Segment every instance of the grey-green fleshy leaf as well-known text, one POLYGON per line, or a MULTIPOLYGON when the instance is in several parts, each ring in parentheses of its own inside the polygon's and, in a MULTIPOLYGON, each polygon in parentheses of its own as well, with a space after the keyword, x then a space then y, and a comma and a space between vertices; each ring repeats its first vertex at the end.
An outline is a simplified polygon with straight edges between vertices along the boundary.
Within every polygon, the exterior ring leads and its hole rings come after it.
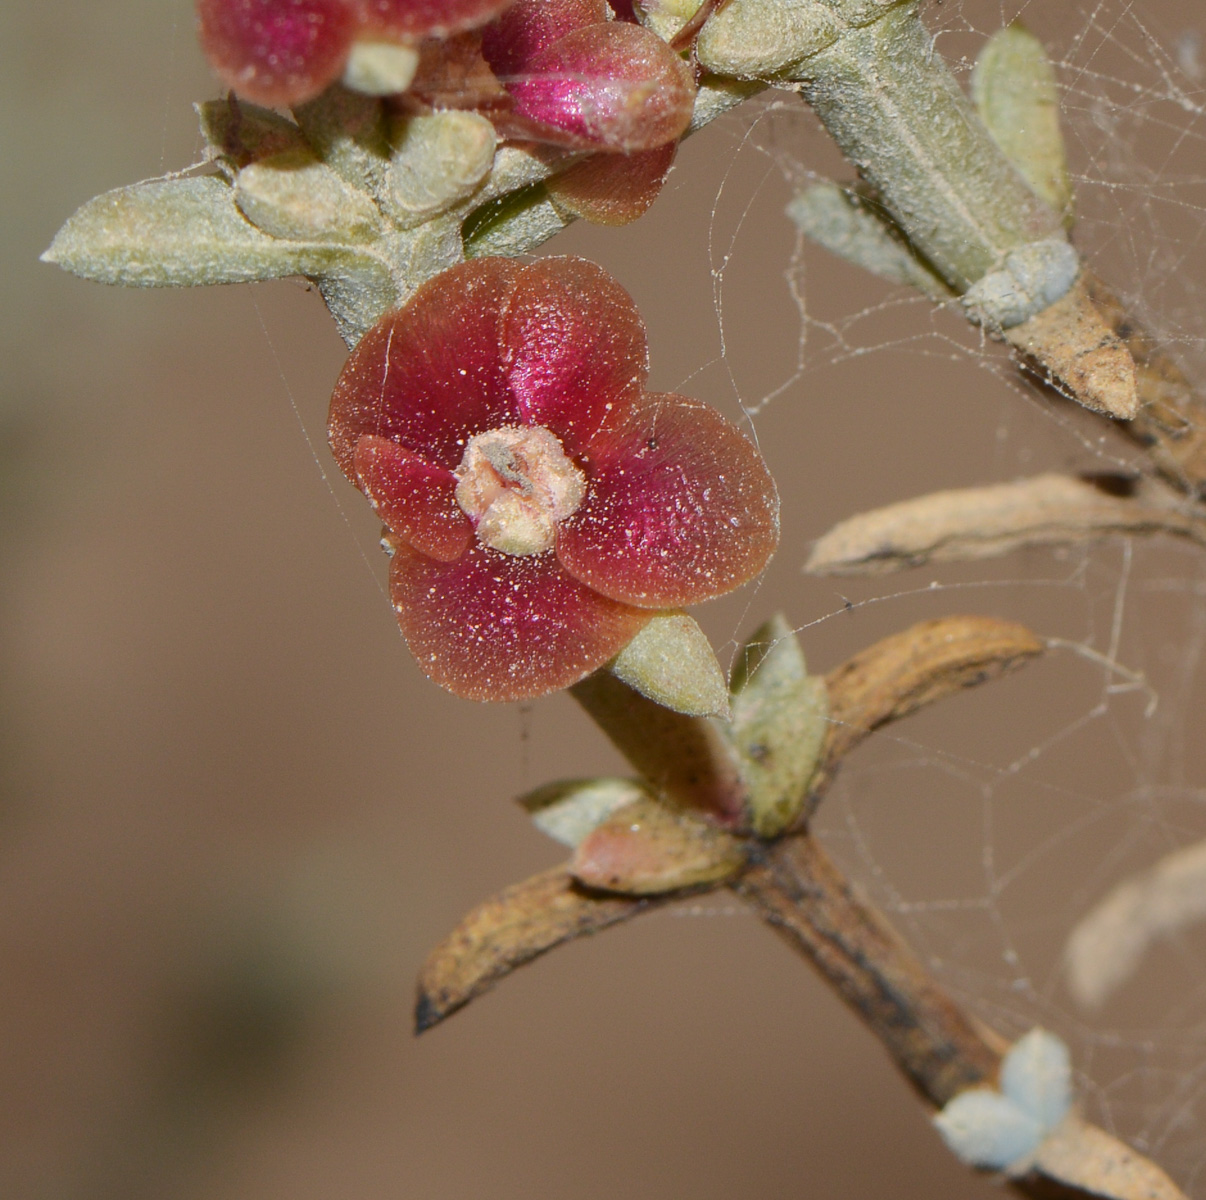
POLYGON ((369 196, 353 187, 308 151, 293 150, 257 160, 238 172, 235 181, 235 201, 241 212, 263 231, 279 239, 302 241, 369 242, 385 232, 381 214, 369 196))
POLYGON ((977 110, 997 145, 1041 198, 1070 222, 1073 194, 1060 122, 1059 97, 1054 68, 1041 42, 1019 22, 1014 22, 991 37, 978 56, 972 77, 972 93, 977 110))
POLYGON ((804 657, 794 634, 783 615, 777 615, 757 630, 737 659, 732 684, 732 722, 728 734, 740 753, 748 789, 749 825, 758 836, 773 837, 787 829, 802 811, 809 781, 822 753, 828 722, 828 699, 824 678, 808 676, 804 657))
POLYGON ((61 229, 42 258, 79 276, 109 284, 138 287, 189 286, 244 282, 298 275, 318 276, 331 272, 348 276, 377 273, 383 268, 371 255, 351 246, 305 244, 272 238, 247 221, 235 205, 233 189, 217 175, 146 182, 106 193, 84 204, 61 229))
POLYGON ((900 235, 887 225, 882 217, 856 194, 833 182, 822 182, 809 187, 792 199, 787 210, 788 216, 805 235, 832 253, 882 278, 914 287, 930 298, 939 301, 951 298, 954 294, 944 281, 921 261, 900 235))
POLYGON ((611 663, 611 670, 616 676, 643 695, 666 708, 692 716, 729 716, 729 706, 725 678, 707 637, 693 619, 684 612, 670 611, 654 616, 611 663))
POLYGON ((830 4, 809 0, 732 0, 708 20, 696 41, 696 54, 700 63, 717 74, 745 79, 769 78, 789 70, 838 40, 843 31, 844 19, 830 4))
POLYGON ((407 224, 439 213, 473 193, 489 173, 496 149, 496 136, 492 124, 478 113, 448 111, 410 118, 400 125, 393 139, 394 148, 388 172, 388 187, 385 199, 395 219, 407 224))
POLYGON ((576 847, 584 838, 617 810, 649 796, 648 790, 638 781, 614 777, 562 781, 543 786, 520 797, 517 801, 529 814, 540 831, 567 846, 576 847))

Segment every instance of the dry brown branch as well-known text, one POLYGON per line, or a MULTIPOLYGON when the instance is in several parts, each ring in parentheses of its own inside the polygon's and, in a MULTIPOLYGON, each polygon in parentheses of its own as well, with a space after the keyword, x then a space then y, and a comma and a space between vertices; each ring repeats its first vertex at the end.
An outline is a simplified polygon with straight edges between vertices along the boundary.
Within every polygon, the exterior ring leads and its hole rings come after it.
MULTIPOLYGON (((844 877, 813 838, 805 834, 774 844, 733 886, 798 954, 810 960, 885 1046, 901 1071, 927 1103, 937 1110, 967 1088, 995 1084, 1006 1042, 998 1034, 968 1016, 934 981, 907 945, 844 877)), ((1158 1166, 1074 1113, 1042 1144, 1028 1173, 1011 1181, 1014 1190, 1034 1198, 1093 1196, 1127 1200, 1186 1200, 1181 1192, 1158 1166)))
MULTIPOLYGON (((905 1075, 928 1103, 938 1109, 969 1087, 995 1084, 1006 1041, 968 1015, 936 984, 894 929, 858 893, 809 835, 799 833, 769 843, 747 838, 748 867, 729 884, 800 954, 813 963, 881 1040, 905 1075)), ((870 647, 826 676, 832 718, 821 767, 810 791, 814 807, 844 756, 874 729, 953 692, 991 678, 1041 653, 1044 644, 1022 626, 989 618, 955 617, 921 624, 870 647)), ((429 958, 419 980, 416 1025, 419 1032, 432 1027, 515 969, 555 946, 627 920, 652 908, 721 884, 637 899, 582 889, 562 867, 513 886, 474 910, 429 958)), ((1159 1168, 1074 1114, 1041 1147, 1030 1171, 1011 1185, 1027 1197, 1096 1196, 1125 1200, 1185 1200, 1159 1168)))
MULTIPOLYGON (((1042 651, 1042 643, 1022 626, 989 618, 957 617, 928 622, 877 643, 827 675, 832 720, 820 769, 810 790, 814 807, 844 755, 873 729, 964 687, 992 678, 1042 651)), ((510 887, 473 910, 430 955, 419 978, 415 1023, 420 1033, 441 1021, 516 969, 562 943, 605 929, 686 893, 632 899, 581 888, 563 866, 510 887)))
POLYGON ((936 1109, 967 1088, 995 1080, 1006 1044, 979 1030, 934 981, 889 924, 859 896, 813 838, 801 835, 776 844, 733 886, 796 952, 809 959, 885 1045, 903 1073, 936 1109))
POLYGON ((1191 539, 1206 546, 1206 516, 1157 480, 1121 481, 1124 493, 1112 492, 1099 481, 1051 473, 1011 483, 937 492, 851 517, 835 526, 817 542, 804 569, 811 574, 881 574, 937 561, 964 561, 1000 556, 1026 546, 1081 543, 1112 535, 1164 533, 1191 539))

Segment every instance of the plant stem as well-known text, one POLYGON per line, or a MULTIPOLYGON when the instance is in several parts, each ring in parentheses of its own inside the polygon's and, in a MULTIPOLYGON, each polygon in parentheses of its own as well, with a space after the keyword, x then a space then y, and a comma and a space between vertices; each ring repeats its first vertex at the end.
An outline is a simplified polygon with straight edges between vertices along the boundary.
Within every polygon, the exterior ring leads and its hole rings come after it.
POLYGON ((860 897, 813 837, 804 834, 773 844, 734 886, 797 953, 809 959, 877 1036, 914 1087, 933 1107, 940 1108, 962 1090, 995 1080, 1005 1046, 995 1035, 974 1023, 937 984, 885 919, 860 897))
POLYGON ((855 165, 916 248, 959 293, 999 266, 1005 254, 1029 243, 1063 236, 1060 217, 1036 196, 998 148, 939 55, 913 4, 907 4, 860 28, 848 27, 833 45, 806 59, 796 73, 802 92, 846 157, 855 165))

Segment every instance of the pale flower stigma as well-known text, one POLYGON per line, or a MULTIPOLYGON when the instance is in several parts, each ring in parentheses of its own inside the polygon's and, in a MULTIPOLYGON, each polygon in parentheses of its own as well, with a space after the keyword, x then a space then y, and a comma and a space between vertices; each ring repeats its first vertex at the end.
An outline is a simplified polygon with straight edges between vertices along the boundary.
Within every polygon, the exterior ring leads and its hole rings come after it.
POLYGON ((479 543, 509 555, 520 556, 544 553, 553 547, 558 523, 576 512, 586 494, 586 480, 581 470, 568 458, 558 438, 541 426, 504 426, 470 437, 460 465, 454 470, 458 480, 455 494, 458 505, 474 523, 479 543))

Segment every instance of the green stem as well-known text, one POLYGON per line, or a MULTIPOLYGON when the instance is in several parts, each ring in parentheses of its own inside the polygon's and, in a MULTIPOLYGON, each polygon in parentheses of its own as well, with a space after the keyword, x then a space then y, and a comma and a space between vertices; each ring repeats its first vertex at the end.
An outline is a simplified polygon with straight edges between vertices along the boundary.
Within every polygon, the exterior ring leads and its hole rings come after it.
POLYGON ((833 44, 808 58, 791 74, 839 147, 876 191, 879 200, 921 254, 960 293, 998 267, 1009 252, 1034 242, 1063 238, 1060 216, 1040 200, 999 150, 938 53, 913 4, 891 9, 872 24, 847 28, 833 44))

